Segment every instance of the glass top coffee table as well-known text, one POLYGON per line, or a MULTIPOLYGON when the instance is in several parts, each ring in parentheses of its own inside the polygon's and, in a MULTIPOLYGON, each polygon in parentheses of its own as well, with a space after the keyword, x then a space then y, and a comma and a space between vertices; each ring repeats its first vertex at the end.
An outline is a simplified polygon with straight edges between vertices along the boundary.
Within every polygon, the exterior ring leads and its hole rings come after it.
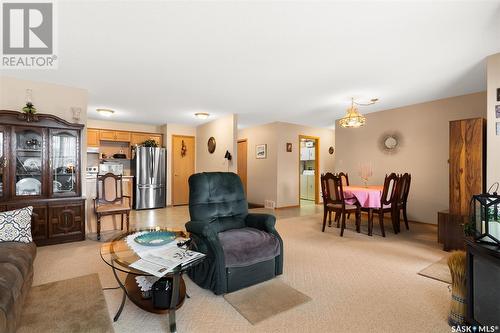
POLYGON ((111 267, 116 280, 123 292, 122 302, 113 320, 116 322, 120 316, 124 306, 127 297, 137 306, 146 311, 154 313, 169 313, 170 332, 176 332, 175 311, 181 307, 184 302, 186 295, 186 287, 182 275, 189 268, 200 263, 205 257, 200 258, 186 265, 178 266, 164 276, 172 282, 171 298, 170 307, 167 309, 154 308, 151 298, 144 298, 139 286, 136 281, 135 277, 140 276, 152 276, 152 275, 129 266, 141 258, 130 247, 126 241, 126 237, 137 232, 150 231, 166 231, 175 233, 176 237, 184 239, 189 238, 188 232, 173 229, 156 227, 154 228, 148 228, 132 230, 122 234, 101 246, 100 253, 102 260, 111 267), (124 282, 118 277, 118 272, 126 273, 126 277, 124 282))

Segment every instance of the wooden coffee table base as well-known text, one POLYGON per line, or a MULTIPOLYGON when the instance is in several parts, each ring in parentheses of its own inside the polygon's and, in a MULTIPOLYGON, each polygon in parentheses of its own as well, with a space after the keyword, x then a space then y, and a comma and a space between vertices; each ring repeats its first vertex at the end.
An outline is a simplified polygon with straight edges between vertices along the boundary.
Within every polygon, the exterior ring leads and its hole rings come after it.
MULTIPOLYGON (((135 279, 135 277, 138 275, 128 274, 125 281, 125 287, 127 291, 128 298, 136 305, 140 308, 151 313, 162 314, 168 313, 170 309, 159 309, 153 307, 153 303, 151 298, 145 300, 142 296, 141 291, 135 279)), ((183 304, 185 299, 186 293, 186 288, 185 283, 181 275, 180 277, 179 282, 179 292, 178 301, 175 310, 179 309, 183 304)))

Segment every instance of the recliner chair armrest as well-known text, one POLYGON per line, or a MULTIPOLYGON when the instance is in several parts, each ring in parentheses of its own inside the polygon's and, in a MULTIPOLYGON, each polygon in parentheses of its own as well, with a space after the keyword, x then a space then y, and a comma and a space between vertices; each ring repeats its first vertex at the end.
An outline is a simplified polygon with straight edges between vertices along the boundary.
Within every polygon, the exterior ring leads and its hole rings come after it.
POLYGON ((275 232, 275 225, 276 219, 274 215, 268 214, 249 213, 246 218, 245 222, 247 227, 251 227, 264 231, 271 233, 275 232))
POLYGON ((190 221, 185 224, 185 226, 187 231, 206 238, 217 236, 217 232, 211 228, 210 224, 205 222, 197 221, 190 221))

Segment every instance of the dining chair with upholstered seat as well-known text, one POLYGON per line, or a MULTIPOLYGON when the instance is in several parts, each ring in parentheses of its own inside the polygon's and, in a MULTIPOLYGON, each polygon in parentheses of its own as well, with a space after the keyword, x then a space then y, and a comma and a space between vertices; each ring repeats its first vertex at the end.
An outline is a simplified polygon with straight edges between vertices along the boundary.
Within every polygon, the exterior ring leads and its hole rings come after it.
POLYGON ((394 222, 396 225, 398 232, 400 231, 400 216, 402 212, 404 222, 407 230, 409 230, 409 227, 407 215, 407 202, 411 181, 411 176, 408 172, 404 174, 399 176, 399 180, 398 180, 396 193, 395 220, 394 222))
POLYGON ((106 175, 98 175, 96 185, 96 198, 94 198, 94 209, 97 219, 97 239, 100 240, 101 218, 104 216, 117 215, 121 215, 121 230, 123 230, 124 215, 125 216, 127 232, 129 231, 129 216, 131 208, 131 197, 123 194, 123 184, 121 175, 115 175, 112 173, 107 173, 106 175))
POLYGON ((396 233, 398 232, 396 225, 394 221, 396 202, 396 188, 399 177, 394 173, 385 176, 384 184, 382 192, 380 205, 377 207, 363 208, 363 211, 368 211, 368 235, 372 236, 373 230, 373 217, 374 213, 378 214, 380 227, 382 236, 385 237, 384 217, 384 213, 390 213, 394 231, 396 233))
POLYGON ((346 214, 354 212, 356 216, 356 231, 360 233, 361 211, 360 206, 355 204, 347 204, 344 196, 341 178, 331 173, 321 174, 321 185, 324 209, 323 224, 322 231, 325 231, 327 216, 329 213, 331 222, 331 213, 333 212, 337 215, 341 216, 341 231, 340 235, 342 238, 346 224, 346 214))

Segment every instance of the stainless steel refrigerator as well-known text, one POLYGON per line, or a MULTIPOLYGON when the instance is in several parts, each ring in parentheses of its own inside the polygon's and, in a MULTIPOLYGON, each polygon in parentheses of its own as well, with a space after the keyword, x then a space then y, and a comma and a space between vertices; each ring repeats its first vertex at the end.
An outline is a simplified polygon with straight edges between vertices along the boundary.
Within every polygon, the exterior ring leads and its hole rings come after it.
POLYGON ((134 209, 144 209, 161 208, 166 206, 166 148, 140 147, 136 147, 135 154, 132 163, 132 172, 134 176, 133 205, 134 209))

